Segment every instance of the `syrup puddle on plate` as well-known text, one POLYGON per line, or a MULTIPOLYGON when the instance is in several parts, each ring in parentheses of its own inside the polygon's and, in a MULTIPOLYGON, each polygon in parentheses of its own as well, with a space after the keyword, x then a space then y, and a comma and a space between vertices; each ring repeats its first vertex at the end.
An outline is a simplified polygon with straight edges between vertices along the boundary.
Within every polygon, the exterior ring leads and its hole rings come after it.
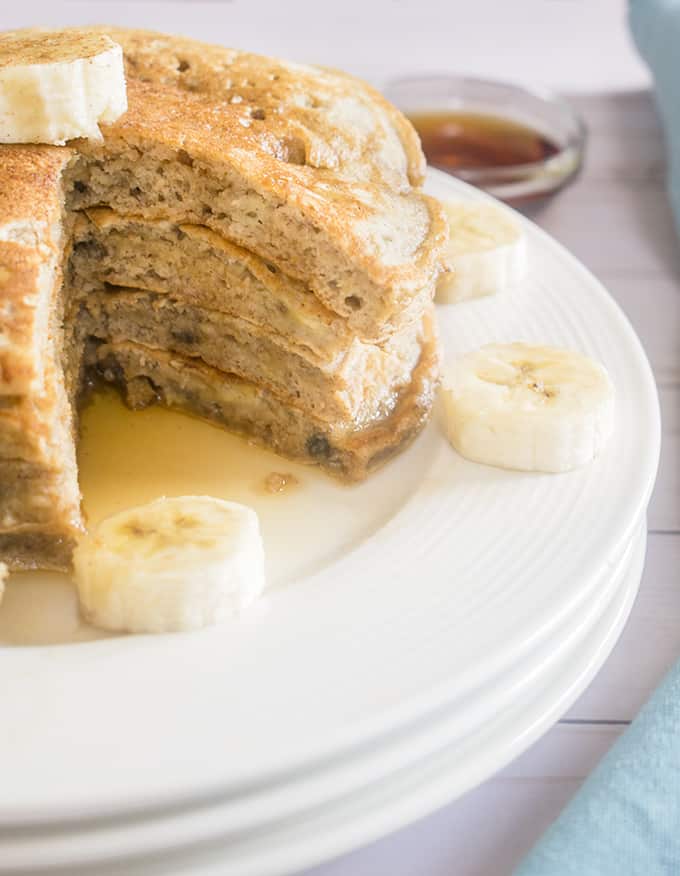
MULTIPOLYGON (((362 485, 344 486, 312 467, 293 463, 199 419, 158 407, 135 412, 128 410, 112 389, 98 390, 82 413, 78 459, 84 511, 88 526, 115 512, 153 500, 159 496, 211 495, 252 506, 259 515, 266 554, 268 587, 280 587, 320 570, 368 537, 396 513, 418 485, 428 456, 414 447, 362 485), (288 479, 284 489, 271 491, 271 474, 283 475, 288 479), (419 460, 419 465, 408 464, 406 457, 419 460)), ((37 572, 10 575, 0 610, 0 645, 42 645, 84 641, 107 636, 79 620, 76 595, 69 575, 37 572)))

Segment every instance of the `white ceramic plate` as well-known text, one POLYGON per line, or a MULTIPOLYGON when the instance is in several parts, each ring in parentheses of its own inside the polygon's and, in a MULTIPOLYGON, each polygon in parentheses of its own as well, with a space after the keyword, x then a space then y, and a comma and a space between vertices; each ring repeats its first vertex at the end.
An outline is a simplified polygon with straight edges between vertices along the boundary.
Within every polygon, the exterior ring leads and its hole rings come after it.
MULTIPOLYGON (((278 506, 253 498, 262 515, 275 586, 267 600, 240 623, 190 636, 116 638, 46 647, 0 647, 2 715, 0 722, 0 824, 14 825, 126 812, 150 805, 197 802, 211 793, 232 793, 283 778, 393 730, 473 690, 517 660, 582 602, 594 583, 628 543, 649 499, 658 460, 659 426, 657 399, 649 367, 630 325, 597 281, 563 249, 528 222, 531 275, 519 291, 439 311, 443 340, 448 354, 494 340, 526 339, 575 347, 604 361, 618 391, 617 431, 605 456, 587 469, 562 476, 525 475, 476 466, 457 457, 445 442, 436 419, 409 451, 364 486, 346 489, 305 471, 303 488, 278 506)), ((438 196, 484 197, 450 178, 433 172, 429 189, 438 196)), ((217 475, 183 466, 182 490, 205 493, 217 475)), ((235 478, 232 496, 242 499, 248 488, 235 478)), ((121 498, 134 489, 116 481, 121 498)), ((76 624, 72 638, 83 638, 76 624)))
POLYGON ((166 812, 161 824, 143 818, 109 822, 85 822, 64 833, 53 830, 0 834, 0 873, 46 871, 55 866, 78 868, 82 876, 115 876, 123 865, 127 876, 210 876, 224 873, 225 866, 243 876, 279 876, 364 844, 417 818, 472 787, 520 753, 567 708, 590 681, 618 638, 637 591, 644 559, 645 530, 644 521, 610 581, 603 581, 604 604, 588 628, 571 635, 572 642, 548 670, 536 677, 532 690, 491 718, 469 737, 452 742, 451 716, 427 722, 412 734, 411 747, 418 755, 412 763, 394 764, 392 771, 381 779, 357 783, 350 792, 331 795, 328 800, 315 800, 292 816, 282 811, 276 820, 238 833, 233 830, 229 800, 194 812, 166 812), (141 855, 140 837, 144 839, 150 856, 141 855), (440 744, 431 749, 429 737, 440 738, 440 744))
MULTIPOLYGON (((469 740, 486 739, 499 714, 515 714, 513 725, 516 737, 527 741, 555 715, 554 703, 563 701, 565 689, 551 680, 561 676, 564 665, 578 666, 584 648, 593 640, 593 631, 608 617, 625 581, 629 581, 632 569, 641 569, 646 525, 643 520, 635 537, 612 568, 605 571, 586 607, 576 612, 553 639, 532 650, 520 662, 472 696, 422 717, 415 725, 309 773, 294 774, 287 783, 251 789, 248 794, 215 798, 194 809, 173 807, 116 818, 50 824, 46 829, 0 830, 0 872, 52 866, 103 866, 106 861, 161 855, 183 856, 198 846, 227 846, 230 854, 256 834, 263 845, 265 838, 278 837, 298 822, 306 823, 310 816, 344 807, 347 800, 368 797, 398 774, 415 771, 443 751, 469 747, 469 740), (551 699, 544 715, 536 711, 537 692, 549 688, 551 699)), ((461 758, 447 775, 450 797, 465 789, 465 783, 485 777, 478 770, 487 770, 518 753, 517 741, 510 749, 477 747, 484 759, 461 758)), ((318 847, 319 836, 315 831, 313 843, 296 844, 299 854, 318 847)), ((597 660, 601 663, 607 652, 599 643, 597 660)), ((594 658, 587 664, 591 673, 596 669, 594 658)), ((422 802, 429 798, 423 786, 422 802)), ((329 820, 329 834, 335 833, 329 820)))

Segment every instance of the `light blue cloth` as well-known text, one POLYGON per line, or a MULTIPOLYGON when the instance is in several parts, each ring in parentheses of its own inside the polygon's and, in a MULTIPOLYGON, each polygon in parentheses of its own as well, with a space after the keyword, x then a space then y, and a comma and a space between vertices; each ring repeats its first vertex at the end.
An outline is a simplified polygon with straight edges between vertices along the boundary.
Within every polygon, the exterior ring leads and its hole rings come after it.
POLYGON ((556 821, 515 872, 515 876, 678 876, 680 872, 680 664, 676 664, 631 725, 603 759, 556 821))
POLYGON ((666 134, 669 169, 669 189, 677 227, 680 234, 680 0, 629 0, 629 18, 634 40, 642 56, 649 66, 654 77, 657 103, 666 134))
MULTIPOLYGON (((671 671, 632 724, 612 748, 560 816, 515 872, 515 876, 680 876, 680 666, 679 662, 671 671)), ((670 170, 669 188, 677 225, 680 232, 680 0, 629 0, 630 21, 636 45, 654 74, 658 104, 666 132, 670 170)))

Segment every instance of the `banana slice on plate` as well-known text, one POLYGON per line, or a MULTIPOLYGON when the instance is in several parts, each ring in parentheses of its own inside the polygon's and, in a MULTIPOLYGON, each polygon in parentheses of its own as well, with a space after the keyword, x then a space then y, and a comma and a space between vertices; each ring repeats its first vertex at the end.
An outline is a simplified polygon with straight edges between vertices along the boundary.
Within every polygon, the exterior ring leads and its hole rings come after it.
POLYGON ((525 234, 521 226, 509 210, 493 203, 477 202, 461 202, 449 200, 443 202, 449 225, 449 240, 444 257, 445 264, 449 271, 440 277, 437 287, 436 299, 438 303, 454 303, 472 298, 493 294, 521 282, 526 275, 527 259, 525 234))
POLYGON ((614 428, 614 388, 604 367, 586 356, 567 350, 521 343, 488 345, 461 357, 444 373, 443 386, 447 430, 451 444, 460 454, 473 461, 510 469, 547 472, 564 472, 586 464, 601 452, 614 428))
POLYGON ((101 139, 98 122, 114 122, 127 109, 127 101, 122 49, 106 35, 78 29, 48 31, 28 29, 0 34, 0 143, 37 143, 62 144, 69 139, 81 137, 101 139))
POLYGON ((254 510, 239 504, 205 496, 188 496, 173 498, 160 498, 146 505, 123 511, 107 518, 79 542, 74 554, 74 572, 83 615, 94 625, 114 631, 143 632, 166 632, 195 630, 231 617, 259 596, 265 587, 264 554, 258 519, 254 510))

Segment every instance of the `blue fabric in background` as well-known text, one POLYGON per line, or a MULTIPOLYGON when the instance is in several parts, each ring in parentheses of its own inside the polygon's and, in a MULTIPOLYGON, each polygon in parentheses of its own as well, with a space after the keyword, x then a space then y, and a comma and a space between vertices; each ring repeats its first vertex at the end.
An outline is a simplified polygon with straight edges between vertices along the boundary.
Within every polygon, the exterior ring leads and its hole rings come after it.
POLYGON ((676 664, 631 725, 615 744, 555 822, 515 872, 515 876, 678 876, 680 872, 680 664, 676 664))
POLYGON ((680 0, 629 0, 629 17, 631 29, 637 47, 653 74, 658 108, 662 119, 666 135, 669 170, 669 190, 677 227, 680 234, 680 0))
MULTIPOLYGON (((632 724, 607 754, 573 799, 515 872, 515 876, 680 876, 680 662, 669 673, 632 724)), ((680 232, 680 0, 630 0, 629 7, 631 29, 638 49, 654 74, 657 102, 666 133, 670 173, 669 188, 677 226, 680 232)))

